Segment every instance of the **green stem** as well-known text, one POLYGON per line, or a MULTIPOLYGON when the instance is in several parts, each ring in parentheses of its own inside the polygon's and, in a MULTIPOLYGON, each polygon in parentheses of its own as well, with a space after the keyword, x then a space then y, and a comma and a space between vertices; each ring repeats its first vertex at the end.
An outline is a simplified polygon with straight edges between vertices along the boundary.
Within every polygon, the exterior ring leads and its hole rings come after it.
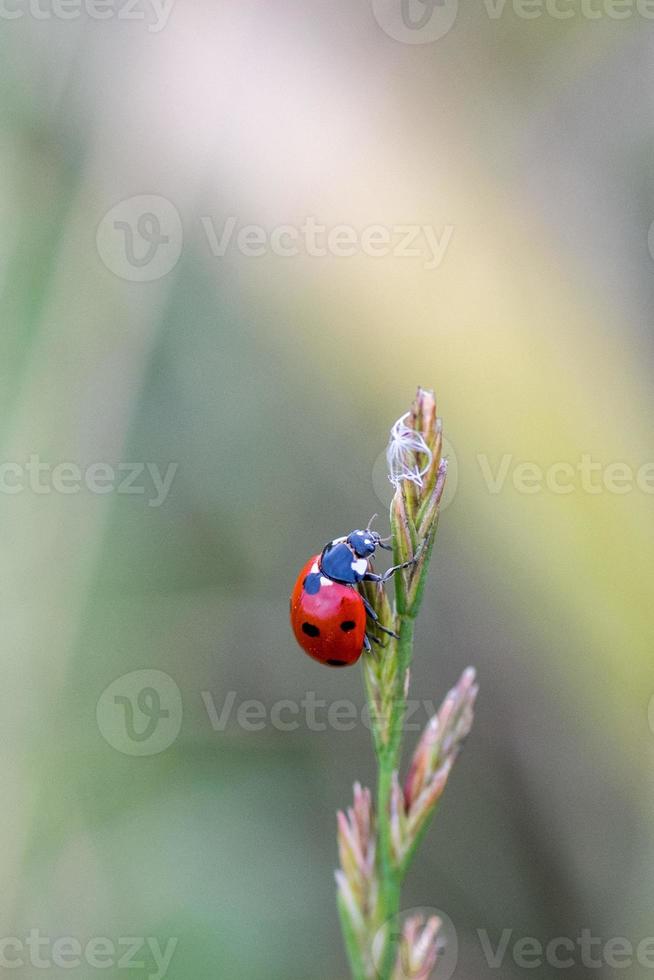
MULTIPOLYGON (((377 867, 379 890, 378 906, 370 937, 372 942, 374 930, 387 925, 381 950, 375 954, 376 980, 390 980, 394 967, 400 928, 398 920, 401 902, 401 886, 414 851, 399 865, 394 861, 391 828, 391 800, 393 785, 393 774, 399 770, 406 705, 405 684, 413 653, 414 625, 421 601, 434 542, 436 521, 426 530, 422 545, 425 554, 421 557, 417 580, 409 592, 402 571, 395 576, 395 626, 399 635, 393 655, 397 665, 392 684, 392 692, 388 720, 381 725, 373 720, 373 742, 378 769, 376 811, 378 840, 377 867)), ((407 558, 401 551, 400 536, 403 531, 409 535, 412 553, 416 553, 418 541, 414 522, 409 519, 404 528, 399 528, 392 513, 393 551, 396 565, 407 558)), ((353 977, 358 980, 362 966, 360 952, 352 947, 345 937, 353 977)), ((366 691, 372 719, 376 719, 376 703, 370 678, 366 677, 366 691)))
MULTIPOLYGON (((385 923, 395 918, 400 911, 400 901, 402 874, 393 859, 390 817, 393 774, 399 767, 405 710, 406 706, 404 692, 406 672, 412 657, 414 622, 412 617, 405 615, 400 617, 400 626, 396 652, 398 666, 389 731, 388 743, 377 753, 379 773, 378 778, 377 809, 379 840, 380 920, 385 923)), ((395 959, 397 940, 396 929, 391 929, 386 935, 382 953, 379 959, 378 973, 380 980, 388 980, 391 975, 395 959)))
MULTIPOLYGON (((379 910, 381 923, 386 923, 397 915, 400 909, 400 879, 392 858, 389 815, 393 768, 389 754, 385 753, 379 760, 378 797, 377 801, 379 828, 379 877, 380 895, 379 910)), ((394 929, 390 928, 386 933, 382 950, 377 956, 379 980, 388 980, 391 974, 394 960, 395 942, 394 929)))
MULTIPOLYGON (((435 526, 427 533, 426 552, 414 594, 407 609, 403 584, 397 576, 396 589, 397 622, 399 626, 399 637, 396 648, 397 668, 387 743, 381 746, 375 739, 375 749, 378 761, 377 815, 379 838, 380 922, 385 923, 396 918, 400 912, 401 886, 409 864, 406 859, 399 868, 393 860, 390 817, 393 772, 399 770, 406 703, 405 692, 406 675, 412 659, 414 636, 414 623, 420 606, 435 537, 435 526)), ((379 959, 378 973, 380 980, 390 980, 395 960, 398 936, 398 928, 392 928, 386 935, 382 953, 379 959)))

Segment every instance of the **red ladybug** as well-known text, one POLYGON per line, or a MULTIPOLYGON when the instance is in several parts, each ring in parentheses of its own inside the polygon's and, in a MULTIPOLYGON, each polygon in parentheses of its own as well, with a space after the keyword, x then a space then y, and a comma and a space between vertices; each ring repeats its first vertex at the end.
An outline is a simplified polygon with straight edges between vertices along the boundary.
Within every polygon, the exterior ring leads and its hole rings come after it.
POLYGON ((414 563, 416 559, 394 566, 382 575, 371 572, 368 563, 378 546, 390 551, 378 533, 367 528, 329 542, 320 554, 311 558, 300 572, 291 597, 291 623, 297 641, 309 656, 322 663, 336 668, 356 663, 363 651, 371 649, 370 639, 366 632, 366 620, 368 615, 381 631, 392 636, 398 635, 381 625, 372 606, 355 588, 360 581, 385 582, 398 570, 414 563))

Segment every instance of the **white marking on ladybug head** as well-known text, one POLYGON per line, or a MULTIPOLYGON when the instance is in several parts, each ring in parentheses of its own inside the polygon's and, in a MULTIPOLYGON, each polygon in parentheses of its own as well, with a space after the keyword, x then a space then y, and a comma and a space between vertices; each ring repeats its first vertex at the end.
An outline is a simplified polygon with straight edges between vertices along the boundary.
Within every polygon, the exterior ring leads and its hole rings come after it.
POLYGON ((311 573, 314 574, 318 573, 320 569, 319 570, 319 566, 317 562, 314 562, 314 563, 311 568, 311 573))
POLYGON ((331 586, 335 583, 330 579, 324 576, 321 576, 320 583, 321 581, 321 586, 331 586))
POLYGON ((366 558, 361 558, 350 563, 352 568, 358 575, 364 575, 367 569, 368 562, 366 558))

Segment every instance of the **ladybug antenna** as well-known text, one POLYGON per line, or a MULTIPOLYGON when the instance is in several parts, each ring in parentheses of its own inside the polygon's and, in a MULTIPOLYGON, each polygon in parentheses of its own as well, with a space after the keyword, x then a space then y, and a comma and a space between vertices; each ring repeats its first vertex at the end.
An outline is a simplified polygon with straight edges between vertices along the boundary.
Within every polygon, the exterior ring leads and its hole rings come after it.
POLYGON ((371 530, 371 526, 373 522, 377 517, 378 516, 377 514, 373 514, 373 515, 370 519, 367 525, 366 530, 371 530))

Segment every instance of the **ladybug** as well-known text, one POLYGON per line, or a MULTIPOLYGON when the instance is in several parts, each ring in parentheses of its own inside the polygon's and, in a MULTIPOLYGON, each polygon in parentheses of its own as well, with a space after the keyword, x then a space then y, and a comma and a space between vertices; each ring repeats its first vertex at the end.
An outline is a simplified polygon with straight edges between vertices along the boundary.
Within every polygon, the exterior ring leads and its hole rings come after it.
POLYGON ((370 640, 379 641, 366 633, 368 616, 383 633, 397 638, 396 633, 380 624, 376 612, 365 597, 356 590, 357 583, 368 581, 384 583, 398 570, 415 563, 416 558, 390 568, 381 576, 369 570, 369 561, 378 547, 391 551, 391 547, 384 543, 379 533, 368 529, 356 530, 344 537, 337 538, 326 544, 321 553, 310 558, 299 574, 290 600, 290 613, 293 632, 299 644, 310 657, 324 664, 334 667, 350 666, 358 660, 364 649, 371 650, 370 640))

